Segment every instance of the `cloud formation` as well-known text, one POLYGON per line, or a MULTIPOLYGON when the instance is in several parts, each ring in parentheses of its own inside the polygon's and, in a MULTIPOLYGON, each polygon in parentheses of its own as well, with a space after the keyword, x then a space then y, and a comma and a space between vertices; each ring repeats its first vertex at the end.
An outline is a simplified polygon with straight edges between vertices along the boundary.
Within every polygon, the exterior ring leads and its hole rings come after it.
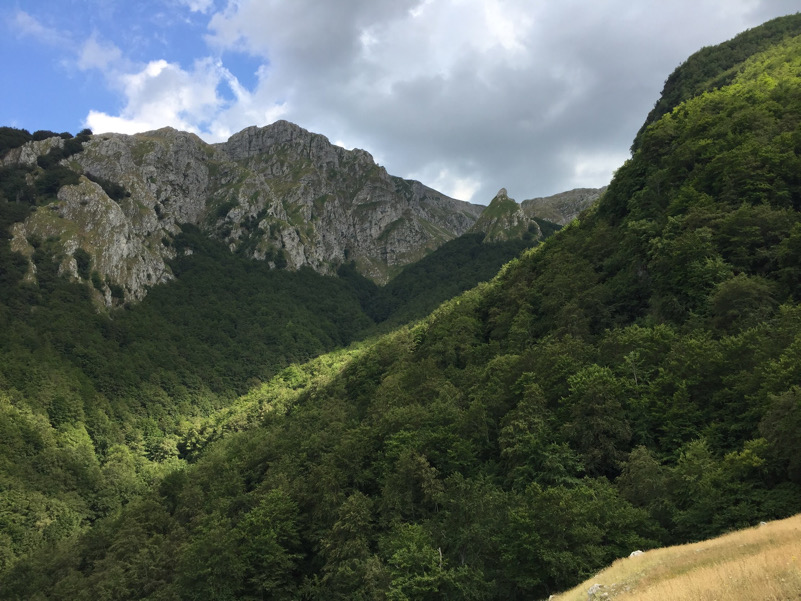
POLYGON ((94 131, 101 132, 112 131, 122 133, 135 133, 159 128, 168 125, 187 131, 198 133, 205 132, 211 137, 215 137, 215 120, 226 103, 217 90, 225 81, 235 85, 235 78, 217 61, 207 58, 196 61, 191 71, 186 71, 176 64, 161 60, 152 61, 136 72, 128 73, 110 72, 109 77, 127 99, 127 104, 117 117, 98 111, 90 111, 85 123, 94 131))
MULTIPOLYGON (((91 37, 77 59, 82 69, 99 69, 124 100, 121 110, 94 108, 85 121, 93 130, 138 131, 169 125, 197 133, 209 141, 218 141, 249 125, 266 125, 280 116, 350 147, 364 147, 393 174, 416 178, 454 196, 486 204, 501 186, 519 200, 579 187, 605 185, 625 158, 634 135, 657 98, 664 80, 677 65, 704 45, 716 44, 767 19, 796 10, 792 2, 744 0, 607 1, 566 0, 557 3, 523 0, 288 0, 178 0, 188 14, 207 19, 203 54, 188 64, 156 57, 144 63, 127 62, 112 42, 91 37), (260 66, 255 74, 236 71, 238 57, 260 66)), ((21 24, 44 38, 48 31, 22 19, 21 24)))
POLYGON ((21 10, 17 10, 14 14, 12 21, 12 26, 17 35, 31 37, 42 43, 50 45, 57 45, 65 43, 68 39, 66 35, 58 29, 47 26, 31 14, 21 10))

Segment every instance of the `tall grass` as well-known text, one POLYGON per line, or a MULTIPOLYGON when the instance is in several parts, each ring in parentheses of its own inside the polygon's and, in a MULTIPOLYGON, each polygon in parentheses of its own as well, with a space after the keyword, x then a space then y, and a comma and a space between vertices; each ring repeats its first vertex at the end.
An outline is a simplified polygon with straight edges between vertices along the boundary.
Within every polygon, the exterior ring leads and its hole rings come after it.
POLYGON ((638 556, 619 560, 593 578, 565 593, 553 598, 557 601, 588 601, 588 589, 595 584, 602 585, 590 599, 616 599, 622 601, 710 601, 801 600, 801 514, 793 517, 698 543, 653 550, 638 556))

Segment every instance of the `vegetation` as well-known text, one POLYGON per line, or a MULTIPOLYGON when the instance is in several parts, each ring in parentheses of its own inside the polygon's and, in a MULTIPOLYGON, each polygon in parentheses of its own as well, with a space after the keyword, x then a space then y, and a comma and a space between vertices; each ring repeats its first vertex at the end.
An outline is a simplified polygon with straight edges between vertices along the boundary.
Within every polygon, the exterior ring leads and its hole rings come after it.
POLYGON ((676 601, 710 601, 723 598, 733 601, 750 601, 754 599, 791 599, 801 597, 801 515, 783 520, 769 523, 700 543, 650 551, 642 555, 618 560, 609 568, 568 592, 554 597, 555 601, 586 601, 590 588, 596 585, 596 598, 617 599, 621 601, 647 601, 669 599, 676 601))
POLYGON ((713 47, 704 47, 690 57, 667 78, 661 95, 635 138, 632 150, 637 149, 646 128, 671 111, 681 103, 704 92, 715 90, 729 84, 737 75, 738 67, 751 57, 798 34, 798 28, 801 23, 801 13, 772 20, 756 28, 743 32, 731 40, 713 47))
MULTIPOLYGON (((38 187, 31 187, 22 176, 22 189, 30 192, 30 204, 12 200, 17 192, 0 199, 3 239, 0 248, 0 328, 0 397, 4 426, 0 440, 0 490, 13 493, 3 499, 0 523, 3 538, 0 571, 34 549, 68 538, 104 516, 110 515, 227 430, 239 428, 224 410, 238 396, 295 362, 301 362, 369 334, 375 327, 375 308, 383 291, 354 273, 344 278, 323 277, 308 269, 292 272, 271 269, 264 263, 243 259, 188 225, 171 242, 179 256, 171 265, 176 281, 153 288, 142 303, 99 315, 86 286, 58 276, 59 253, 55 239, 33 239, 37 284, 26 283, 27 259, 9 250, 9 226, 42 202, 39 182, 54 182, 45 191, 54 197, 70 170, 56 163, 48 168, 8 170, 13 175, 31 173, 38 187)), ((486 258, 478 239, 466 245, 454 244, 443 251, 449 264, 459 265, 447 279, 434 272, 439 288, 423 285, 416 296, 426 295, 424 307, 435 306, 455 291, 473 286, 479 277, 488 278, 521 247, 486 246, 486 258)), ((120 287, 102 280, 89 253, 79 248, 73 252, 79 277, 99 291, 108 283, 114 297, 123 296, 120 287)), ((16 181, 12 176, 0 180, 5 189, 15 189, 16 181)), ((385 316, 404 308, 397 301, 385 316)), ((424 310, 418 306, 406 312, 420 315, 424 310)))
POLYGON ((33 206, 47 204, 56 200, 56 194, 62 186, 76 184, 79 180, 79 174, 67 167, 60 164, 62 160, 82 151, 82 144, 90 139, 92 132, 86 128, 74 137, 66 133, 58 135, 52 132, 38 131, 31 135, 25 130, 3 127, 0 131, 0 156, 4 155, 7 151, 33 140, 40 140, 58 136, 65 141, 62 146, 53 146, 47 154, 38 157, 37 167, 19 166, 0 167, 0 225, 21 220, 27 215, 28 209, 20 209, 19 204, 33 206))
POLYGON ((87 178, 101 186, 101 187, 107 195, 111 199, 119 202, 125 198, 130 196, 130 192, 123 186, 115 182, 113 182, 99 176, 94 175, 90 173, 85 173, 87 178))
MULTIPOLYGON (((483 242, 483 234, 466 234, 444 244, 436 250, 417 262, 407 266, 385 286, 379 287, 357 273, 353 264, 344 264, 337 273, 351 283, 358 292, 363 307, 366 313, 385 330, 426 316, 443 302, 473 287, 478 283, 491 279, 503 265, 538 242, 530 239, 521 239, 492 243, 483 242)), ((550 223, 549 236, 560 228, 550 223)))
POLYGON ((637 151, 619 171, 595 211, 503 267, 495 279, 443 304, 421 322, 303 365, 288 365, 271 380, 265 357, 272 334, 288 360, 303 360, 303 349, 342 344, 364 324, 373 293, 349 272, 326 288, 310 274, 261 273, 258 264, 239 262, 187 227, 175 246, 196 251, 175 262, 176 283, 153 289, 147 301, 113 319, 76 315, 85 286, 68 285, 48 270, 48 241, 37 241, 38 290, 18 284, 0 314, 12 336, 1 342, 3 433, 2 477, 3 595, 14 599, 529 599, 568 589, 630 551, 695 540, 801 511, 801 272, 801 37, 790 37, 747 56, 726 84, 700 95, 692 94, 644 130, 637 151), (276 309, 277 282, 290 296, 274 332, 242 316, 276 309), (251 356, 238 344, 263 345, 251 356))
MULTIPOLYGON (((38 130, 31 134, 28 130, 3 126, 0 129, 0 159, 11 149, 17 148, 31 141, 38 141, 54 137, 59 137, 65 140, 74 138, 69 132, 64 132, 60 134, 46 130, 38 130)), ((83 130, 81 134, 91 135, 90 130, 83 130)))
POLYGON ((0 157, 4 156, 8 150, 19 147, 32 140, 32 136, 28 130, 4 126, 0 128, 0 157))

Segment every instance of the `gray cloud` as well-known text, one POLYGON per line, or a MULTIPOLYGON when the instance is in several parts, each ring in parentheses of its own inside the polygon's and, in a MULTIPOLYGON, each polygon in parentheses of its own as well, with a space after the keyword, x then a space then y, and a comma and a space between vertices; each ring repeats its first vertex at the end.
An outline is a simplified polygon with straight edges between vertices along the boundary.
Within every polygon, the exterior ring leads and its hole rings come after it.
POLYGON ((224 107, 214 106, 216 116, 199 129, 216 138, 251 124, 263 125, 279 116, 342 143, 367 149, 393 174, 419 179, 448 193, 486 204, 501 186, 519 200, 559 192, 573 187, 604 185, 626 157, 632 140, 671 71, 697 49, 723 41, 770 18, 795 11, 795 3, 748 0, 638 0, 535 2, 528 0, 341 0, 335 3, 316 0, 234 0, 210 17, 208 44, 223 56, 237 51, 258 57, 263 63, 255 89, 237 91, 237 100, 224 107))

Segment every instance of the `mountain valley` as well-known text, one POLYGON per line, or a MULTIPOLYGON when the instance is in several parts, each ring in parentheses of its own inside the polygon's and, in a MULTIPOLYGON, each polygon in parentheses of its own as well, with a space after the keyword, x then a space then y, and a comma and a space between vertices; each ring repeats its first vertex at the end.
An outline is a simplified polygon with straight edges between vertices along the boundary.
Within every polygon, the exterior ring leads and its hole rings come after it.
POLYGON ((10 599, 539 599, 570 588, 632 551, 693 541, 801 513, 801 14, 768 22, 718 46, 701 50, 676 69, 609 187, 516 202, 502 189, 486 207, 459 202, 418 183, 390 176, 364 151, 347 151, 287 121, 245 130, 219 146, 171 129, 130 136, 0 130, 0 597, 10 599))

